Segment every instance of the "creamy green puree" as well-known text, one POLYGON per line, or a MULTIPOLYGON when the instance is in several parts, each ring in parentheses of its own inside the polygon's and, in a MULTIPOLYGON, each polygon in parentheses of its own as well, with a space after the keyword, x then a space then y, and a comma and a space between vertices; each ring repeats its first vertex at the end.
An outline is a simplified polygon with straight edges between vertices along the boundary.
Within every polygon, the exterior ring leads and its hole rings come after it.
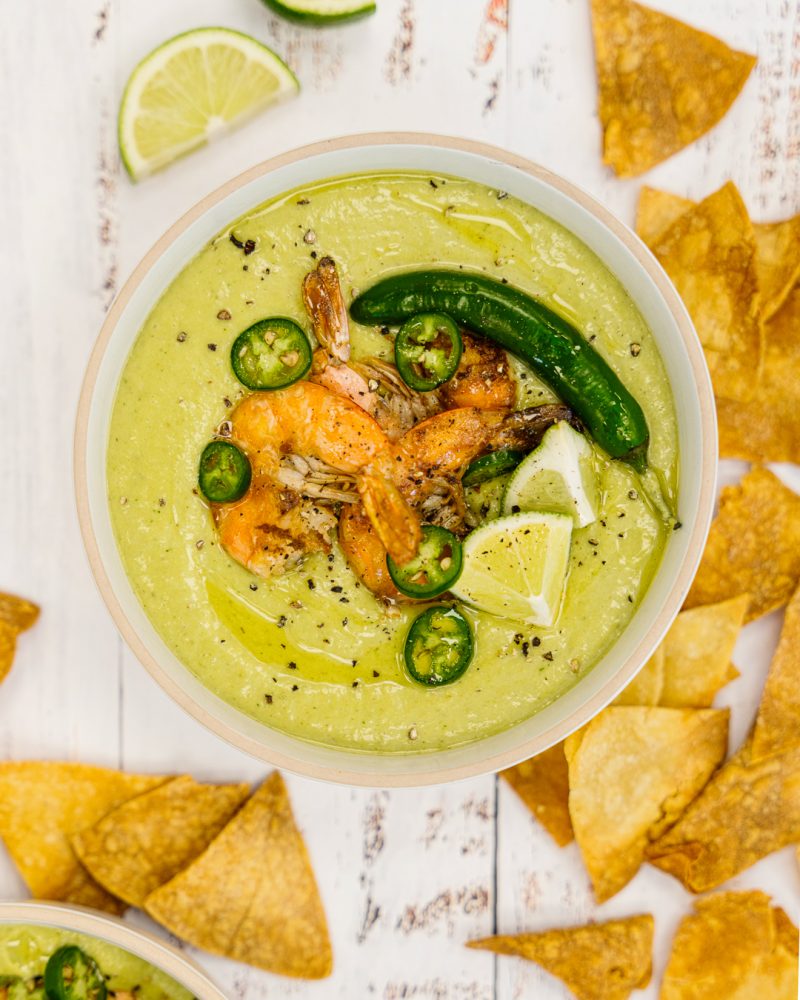
MULTIPOLYGON (((429 690, 408 680, 401 657, 405 634, 418 609, 383 607, 354 577, 336 546, 332 557, 315 556, 284 576, 266 580, 250 575, 218 546, 209 512, 195 492, 198 457, 227 412, 244 395, 230 368, 229 351, 234 338, 258 318, 285 314, 309 329, 301 297, 301 280, 324 253, 336 259, 347 297, 393 271, 434 265, 486 271, 534 295, 573 323, 611 364, 644 409, 651 430, 650 461, 669 501, 677 490, 676 419, 669 385, 653 337, 623 287, 580 240, 549 218, 511 197, 468 181, 427 175, 381 173, 341 178, 296 190, 255 209, 211 241, 170 285, 149 316, 123 369, 111 423, 108 456, 108 490, 116 537, 129 578, 152 623, 177 656, 218 696, 267 725, 319 743, 379 752, 425 751, 474 741, 526 719, 566 691, 603 656, 630 620, 660 561, 667 526, 649 502, 634 471, 621 462, 600 461, 601 508, 598 522, 574 533, 569 578, 561 616, 553 628, 536 628, 465 609, 475 631, 476 656, 465 676, 453 685, 429 690)), ((390 355, 389 344, 378 330, 352 325, 353 356, 390 355)), ((519 406, 547 401, 551 394, 527 371, 521 371, 519 406)))
POLYGON ((106 977, 109 995, 121 991, 135 992, 136 1000, 192 1000, 191 992, 173 980, 170 976, 134 955, 100 939, 58 928, 33 925, 0 925, 0 985, 5 977, 18 977, 26 982, 42 976, 50 956, 62 946, 76 945, 94 960, 106 977))

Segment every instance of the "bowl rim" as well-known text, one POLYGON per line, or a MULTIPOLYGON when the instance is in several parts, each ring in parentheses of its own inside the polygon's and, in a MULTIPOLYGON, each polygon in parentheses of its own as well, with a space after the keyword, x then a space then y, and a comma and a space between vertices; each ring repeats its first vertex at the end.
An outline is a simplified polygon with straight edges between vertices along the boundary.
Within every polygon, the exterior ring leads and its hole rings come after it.
MULTIPOLYGON (((528 159, 497 146, 465 138, 418 132, 374 132, 336 137, 301 146, 258 163, 207 194, 168 228, 139 262, 110 306, 89 358, 78 402, 74 439, 74 484, 79 524, 90 568, 103 600, 125 642, 160 687, 191 716, 228 743, 270 765, 317 780, 368 787, 410 787, 454 781, 502 770, 545 750, 579 728, 601 711, 641 668, 678 613, 699 565, 713 514, 717 477, 717 434, 714 398, 703 350, 685 306, 664 270, 642 241, 595 198, 571 182, 528 159), (91 515, 88 479, 88 438, 92 400, 104 355, 119 321, 136 290, 174 240, 213 207, 249 183, 279 169, 322 154, 389 145, 430 147, 469 154, 516 168, 574 202, 617 239, 653 283, 678 332, 690 366, 700 415, 701 455, 696 515, 683 559, 667 597, 639 643, 617 672, 575 711, 540 734, 473 762, 450 764, 417 772, 412 768, 385 773, 369 772, 342 764, 322 764, 296 758, 240 731, 202 706, 167 672, 137 633, 112 586, 102 558, 91 515)), ((388 756, 325 746, 338 757, 388 756)))
POLYGON ((53 901, 18 901, 14 902, 0 902, 0 925, 12 924, 46 926, 64 929, 98 938, 135 955, 169 975, 192 993, 199 1000, 226 1000, 225 995, 198 963, 166 941, 146 930, 136 928, 116 917, 81 906, 53 901))

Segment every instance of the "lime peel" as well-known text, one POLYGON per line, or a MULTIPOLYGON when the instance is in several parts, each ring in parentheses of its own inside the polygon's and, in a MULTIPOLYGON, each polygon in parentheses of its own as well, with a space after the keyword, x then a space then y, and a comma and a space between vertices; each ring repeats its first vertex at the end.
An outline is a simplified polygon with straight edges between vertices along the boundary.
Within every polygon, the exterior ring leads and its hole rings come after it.
POLYGON ((276 13, 291 20, 311 25, 321 26, 353 20, 367 16, 375 12, 377 4, 372 0, 263 0, 267 7, 276 13))

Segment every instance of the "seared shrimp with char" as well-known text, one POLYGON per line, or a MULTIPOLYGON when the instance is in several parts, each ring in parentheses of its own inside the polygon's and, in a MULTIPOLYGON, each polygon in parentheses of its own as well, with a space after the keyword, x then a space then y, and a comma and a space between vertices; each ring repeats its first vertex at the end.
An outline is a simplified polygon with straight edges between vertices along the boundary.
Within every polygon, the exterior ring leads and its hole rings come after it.
POLYGON ((323 257, 314 271, 307 273, 303 286, 303 298, 319 346, 314 353, 311 380, 351 399, 372 415, 392 440, 396 440, 418 422, 444 409, 469 406, 496 409, 512 408, 516 398, 516 383, 505 351, 496 345, 462 331, 463 349, 459 365, 453 377, 437 391, 419 392, 405 384, 393 362, 373 357, 361 362, 351 358, 349 321, 335 262, 329 257, 323 257))
POLYGON ((322 463, 355 487, 352 499, 358 498, 383 545, 400 561, 406 561, 415 555, 420 541, 420 522, 394 482, 394 452, 385 433, 368 413, 349 399, 313 383, 302 380, 283 390, 253 393, 241 401, 229 417, 229 439, 246 453, 252 468, 252 483, 240 501, 212 506, 222 546, 235 559, 254 573, 264 576, 285 571, 310 552, 330 550, 330 535, 336 524, 334 509, 321 500, 285 484, 285 457, 298 456, 322 463))
MULTIPOLYGON (((402 495, 413 509, 422 513, 424 521, 439 524, 458 534, 465 533, 464 508, 461 480, 470 462, 491 451, 506 449, 529 451, 538 445, 547 428, 562 420, 574 422, 573 413, 563 405, 545 405, 520 411, 486 410, 470 407, 444 411, 415 425, 395 444, 393 468, 395 480, 402 495)), ((339 541, 351 567, 364 584, 380 597, 397 599, 400 595, 385 568, 387 551, 373 520, 358 503, 343 508, 339 521, 339 541)))

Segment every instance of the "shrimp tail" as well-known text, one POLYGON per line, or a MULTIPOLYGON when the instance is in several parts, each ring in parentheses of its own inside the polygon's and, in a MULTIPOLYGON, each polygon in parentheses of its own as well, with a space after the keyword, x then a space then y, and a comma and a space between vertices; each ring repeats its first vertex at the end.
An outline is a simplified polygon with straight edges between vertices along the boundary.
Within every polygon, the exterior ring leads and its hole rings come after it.
POLYGON ((385 476, 367 472, 361 476, 358 483, 358 489, 365 511, 380 540, 394 560, 401 565, 410 561, 417 554, 422 536, 419 519, 396 486, 385 476))
POLYGON ((323 257, 315 269, 306 275, 303 284, 303 297, 305 306, 313 325, 315 335, 327 354, 336 363, 348 363, 350 355, 349 319, 334 260, 329 257, 323 257))

